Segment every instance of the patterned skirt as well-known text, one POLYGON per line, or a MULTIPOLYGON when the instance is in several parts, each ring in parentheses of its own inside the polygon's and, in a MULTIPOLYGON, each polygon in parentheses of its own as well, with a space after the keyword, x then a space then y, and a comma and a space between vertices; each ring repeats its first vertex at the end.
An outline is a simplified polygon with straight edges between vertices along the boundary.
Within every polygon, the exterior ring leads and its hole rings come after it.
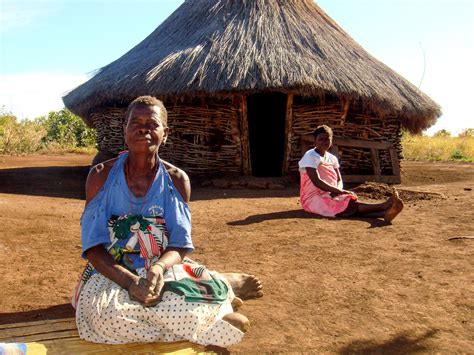
MULTIPOLYGON (((85 340, 97 343, 116 344, 144 342, 172 342, 185 340, 204 345, 214 345, 225 347, 238 343, 243 337, 244 333, 221 318, 233 311, 231 303, 234 297, 231 287, 226 279, 218 273, 209 271, 208 275, 224 284, 227 289, 223 299, 213 303, 208 300, 200 300, 188 292, 177 292, 174 288, 165 289, 162 299, 156 306, 147 307, 129 298, 128 292, 109 279, 98 273, 91 276, 82 288, 76 307, 76 321, 80 337, 85 340)), ((185 264, 179 264, 168 270, 165 275, 165 284, 182 280, 190 272, 186 270, 185 264)), ((146 277, 146 269, 137 269, 139 276, 146 277)))

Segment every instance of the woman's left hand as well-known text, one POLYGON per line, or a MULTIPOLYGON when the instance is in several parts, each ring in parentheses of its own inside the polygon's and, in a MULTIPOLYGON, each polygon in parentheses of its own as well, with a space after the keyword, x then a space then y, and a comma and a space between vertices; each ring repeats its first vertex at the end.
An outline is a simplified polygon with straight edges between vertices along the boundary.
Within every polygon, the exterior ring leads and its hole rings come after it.
POLYGON ((160 265, 156 264, 151 266, 147 274, 147 279, 150 283, 152 288, 150 291, 154 292, 156 294, 160 294, 162 291, 164 284, 164 268, 160 265))

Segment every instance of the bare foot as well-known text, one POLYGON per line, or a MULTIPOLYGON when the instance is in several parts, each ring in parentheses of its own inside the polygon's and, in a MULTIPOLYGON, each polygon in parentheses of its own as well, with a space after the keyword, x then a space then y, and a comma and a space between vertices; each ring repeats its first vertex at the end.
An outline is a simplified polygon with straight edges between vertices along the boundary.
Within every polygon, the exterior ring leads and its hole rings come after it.
POLYGON ((231 324, 235 327, 242 331, 244 334, 248 331, 250 324, 248 318, 243 315, 239 313, 231 313, 224 316, 223 319, 224 320, 231 324))
POLYGON ((392 204, 390 208, 385 212, 384 216, 384 220, 387 222, 391 222, 402 210, 404 206, 403 202, 400 198, 398 192, 395 190, 391 197, 392 199, 392 204))
POLYGON ((236 296, 233 300, 232 299, 231 305, 234 311, 234 312, 240 308, 243 304, 244 303, 242 299, 236 296))
POLYGON ((396 195, 398 198, 398 192, 396 191, 394 191, 391 196, 390 196, 386 202, 387 206, 387 208, 391 207, 393 205, 395 197, 396 195))
POLYGON ((222 275, 228 280, 234 292, 235 296, 243 300, 259 298, 263 296, 262 285, 260 281, 256 276, 252 275, 236 273, 223 273, 222 275))

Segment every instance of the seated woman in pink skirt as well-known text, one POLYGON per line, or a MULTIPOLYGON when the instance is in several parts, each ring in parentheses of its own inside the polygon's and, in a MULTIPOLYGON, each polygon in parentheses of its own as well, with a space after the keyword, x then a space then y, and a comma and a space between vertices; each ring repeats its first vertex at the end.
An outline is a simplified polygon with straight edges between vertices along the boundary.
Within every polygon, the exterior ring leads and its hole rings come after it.
POLYGON ((307 151, 299 162, 299 167, 301 179, 300 198, 302 206, 305 211, 328 217, 333 217, 338 216, 345 217, 357 215, 362 216, 379 218, 383 217, 385 221, 390 222, 400 213, 403 208, 403 201, 399 198, 398 194, 395 190, 390 198, 386 202, 375 204, 370 204, 359 202, 355 193, 343 189, 343 184, 340 172, 338 159, 328 151, 332 144, 333 133, 331 128, 325 125, 322 125, 317 127, 313 134, 315 138, 315 147, 307 151))

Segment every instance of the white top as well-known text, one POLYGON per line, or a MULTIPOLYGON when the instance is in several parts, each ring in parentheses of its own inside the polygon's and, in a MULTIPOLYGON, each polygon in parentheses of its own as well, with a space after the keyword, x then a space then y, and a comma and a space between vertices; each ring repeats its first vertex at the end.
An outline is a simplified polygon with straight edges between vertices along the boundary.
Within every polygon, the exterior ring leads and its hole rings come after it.
POLYGON ((302 158, 298 163, 300 172, 306 172, 305 168, 309 167, 316 169, 322 162, 331 165, 338 170, 340 166, 337 157, 331 153, 327 151, 322 158, 319 153, 316 152, 314 147, 306 152, 302 158))

